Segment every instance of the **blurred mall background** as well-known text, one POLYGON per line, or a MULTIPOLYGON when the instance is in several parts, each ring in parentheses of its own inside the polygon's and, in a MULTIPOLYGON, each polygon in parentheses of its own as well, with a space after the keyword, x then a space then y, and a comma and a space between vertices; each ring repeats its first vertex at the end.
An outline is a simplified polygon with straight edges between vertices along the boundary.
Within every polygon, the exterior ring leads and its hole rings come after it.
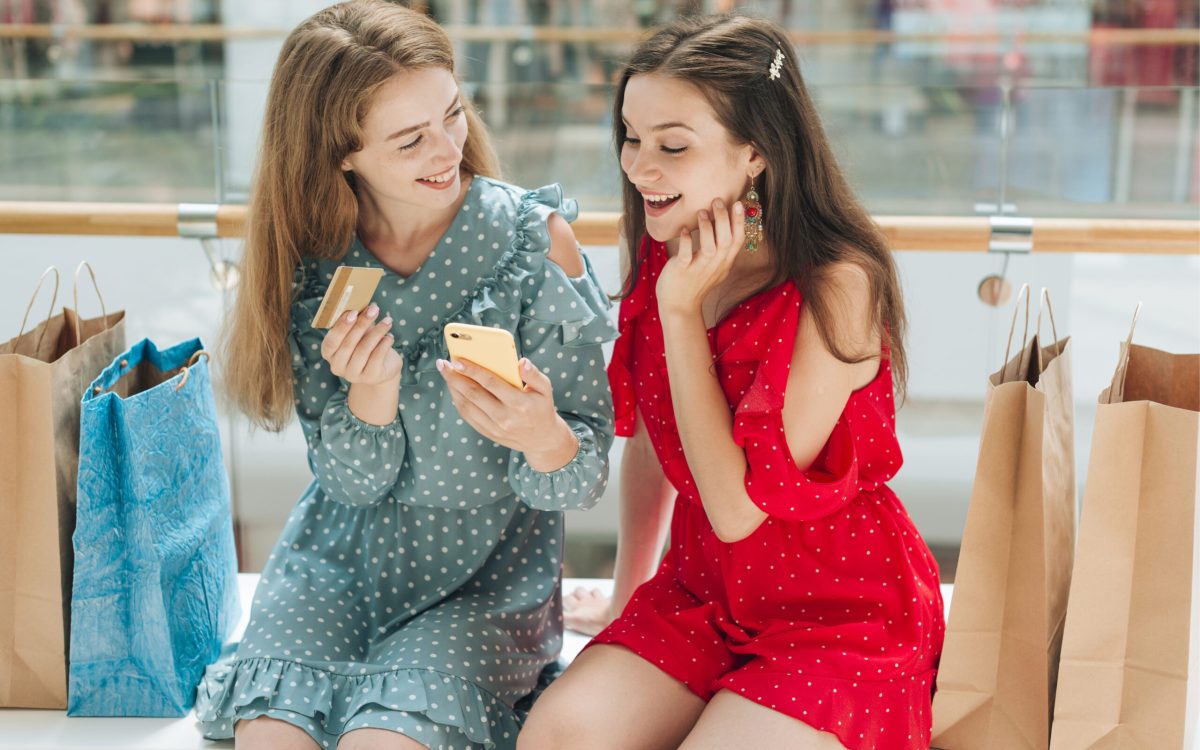
MULTIPOLYGON (((447 27, 456 44, 464 83, 496 137, 508 180, 531 188, 558 180, 588 213, 617 211, 620 175, 611 145, 611 81, 634 44, 653 26, 683 14, 737 9, 775 19, 792 32, 796 53, 843 165, 873 214, 892 225, 932 227, 932 234, 911 236, 897 252, 910 315, 911 388, 898 418, 906 464, 893 484, 951 578, 974 473, 987 377, 1002 361, 1012 306, 982 303, 977 286, 989 274, 1051 290, 1059 335, 1072 336, 1078 477, 1083 486, 1095 399, 1109 381, 1136 302, 1145 302, 1136 340, 1175 352, 1200 352, 1200 159, 1198 97, 1200 17, 1197 0, 782 0, 747 4, 722 0, 435 0, 415 3, 447 27), (1033 220, 1033 248, 972 239, 954 240, 953 227, 987 227, 994 217, 1033 220), (1042 244, 1041 226, 1071 229, 1078 241, 1042 244)), ((196 335, 215 340, 241 246, 236 238, 200 239, 194 226, 171 238, 124 220, 111 227, 94 203, 121 203, 141 211, 184 204, 238 206, 246 201, 270 70, 287 30, 327 2, 312 0, 0 0, 0 341, 16 335, 37 279, 48 264, 64 270, 63 297, 71 304, 70 273, 82 259, 93 264, 108 309, 126 309, 129 342, 148 336, 165 345, 196 335), (71 230, 30 218, 34 203, 76 206, 93 218, 71 230)), ((310 479, 298 426, 278 435, 253 432, 236 415, 226 415, 224 436, 242 545, 242 569, 259 570, 292 504, 310 479)), ((616 481, 597 509, 568 515, 569 575, 605 575, 616 543, 616 481)), ((618 288, 616 248, 605 240, 586 247, 611 292, 618 288)), ((89 316, 100 311, 93 291, 80 288, 79 304, 89 316)))

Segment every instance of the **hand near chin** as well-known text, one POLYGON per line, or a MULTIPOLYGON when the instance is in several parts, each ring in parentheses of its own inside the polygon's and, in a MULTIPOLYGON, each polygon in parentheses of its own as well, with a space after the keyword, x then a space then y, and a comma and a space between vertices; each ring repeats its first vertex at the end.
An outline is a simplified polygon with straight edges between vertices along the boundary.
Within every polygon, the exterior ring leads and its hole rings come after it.
POLYGON ((708 293, 727 277, 734 261, 743 247, 745 234, 744 211, 741 202, 735 203, 731 212, 720 199, 713 202, 712 211, 703 210, 698 213, 698 229, 686 230, 681 233, 678 253, 667 261, 659 277, 656 288, 660 313, 690 315, 699 314, 702 302, 708 293))

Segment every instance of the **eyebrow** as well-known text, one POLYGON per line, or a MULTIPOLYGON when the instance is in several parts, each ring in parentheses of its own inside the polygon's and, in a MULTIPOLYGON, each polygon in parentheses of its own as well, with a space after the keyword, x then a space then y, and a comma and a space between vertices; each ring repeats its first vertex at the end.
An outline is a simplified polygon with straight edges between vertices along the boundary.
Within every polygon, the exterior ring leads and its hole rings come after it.
MULTIPOLYGON (((676 121, 663 123, 653 126, 650 130, 650 132, 656 132, 673 128, 680 128, 685 129, 694 133, 694 129, 684 123, 676 121)), ((628 127, 629 125, 628 120, 622 115, 622 122, 628 127)))
MULTIPOLYGON (((399 130, 389 135, 385 140, 385 142, 419 131, 429 126, 431 122, 428 121, 399 130)), ((456 94, 455 99, 446 110, 447 116, 461 102, 461 94, 456 94)))

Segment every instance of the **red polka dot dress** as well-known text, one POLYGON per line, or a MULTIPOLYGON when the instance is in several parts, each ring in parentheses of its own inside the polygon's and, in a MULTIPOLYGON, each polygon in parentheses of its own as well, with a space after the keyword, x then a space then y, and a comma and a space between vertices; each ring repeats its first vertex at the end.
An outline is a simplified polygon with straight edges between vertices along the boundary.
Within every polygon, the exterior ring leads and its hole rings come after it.
POLYGON ((656 575, 638 589, 620 617, 591 642, 624 645, 680 681, 705 701, 724 688, 834 735, 850 750, 904 750, 929 748, 932 692, 944 633, 943 609, 936 563, 895 494, 885 485, 903 463, 896 436, 891 373, 886 357, 874 381, 851 396, 826 445, 808 470, 796 467, 787 444, 781 416, 802 299, 790 281, 745 300, 708 332, 717 375, 734 416, 733 440, 745 450, 748 467, 744 485, 750 497, 769 516, 749 537, 733 543, 722 543, 711 528, 682 449, 671 398, 654 286, 667 257, 664 245, 647 239, 643 244, 638 284, 620 308, 620 333, 608 371, 617 415, 617 435, 631 436, 639 413, 668 479, 679 491, 671 524, 670 547, 656 575))

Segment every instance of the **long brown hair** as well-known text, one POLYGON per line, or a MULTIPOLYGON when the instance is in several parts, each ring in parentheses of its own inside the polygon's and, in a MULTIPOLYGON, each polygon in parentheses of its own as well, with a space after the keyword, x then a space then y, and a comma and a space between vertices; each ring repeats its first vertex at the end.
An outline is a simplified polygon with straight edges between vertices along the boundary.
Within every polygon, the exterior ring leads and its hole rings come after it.
MULTIPOLYGON (((857 199, 836 162, 798 68, 790 41, 779 27, 765 20, 736 15, 686 18, 666 26, 638 47, 624 68, 618 86, 613 117, 618 158, 627 134, 622 114, 625 91, 631 76, 656 73, 693 84, 705 97, 734 142, 753 145, 768 165, 757 188, 763 208, 764 236, 772 254, 773 274, 763 289, 791 279, 810 308, 824 343, 837 358, 850 363, 868 361, 879 352, 849 352, 832 335, 833 316, 827 274, 833 263, 849 261, 861 268, 869 279, 872 301, 872 322, 890 349, 894 389, 902 398, 908 374, 904 342, 906 319, 895 263, 881 231, 857 199), (778 50, 784 52, 778 79, 769 75, 778 50)), ((622 294, 631 292, 640 266, 639 243, 646 231, 643 199, 630 181, 623 180, 624 240, 630 251, 630 270, 622 294)))
MULTIPOLYGON (((295 274, 302 257, 341 258, 352 240, 358 217, 358 203, 351 178, 340 169, 345 157, 363 147, 362 123, 376 90, 403 69, 439 68, 454 72, 454 50, 444 31, 428 17, 386 0, 352 0, 322 10, 299 25, 286 39, 274 70, 267 100, 259 157, 250 198, 240 284, 222 344, 223 385, 231 401, 258 425, 278 432, 293 415, 293 377, 287 337, 295 274)), ((462 168, 473 175, 496 176, 500 170, 486 130, 472 105, 465 101, 468 129, 462 168)))

